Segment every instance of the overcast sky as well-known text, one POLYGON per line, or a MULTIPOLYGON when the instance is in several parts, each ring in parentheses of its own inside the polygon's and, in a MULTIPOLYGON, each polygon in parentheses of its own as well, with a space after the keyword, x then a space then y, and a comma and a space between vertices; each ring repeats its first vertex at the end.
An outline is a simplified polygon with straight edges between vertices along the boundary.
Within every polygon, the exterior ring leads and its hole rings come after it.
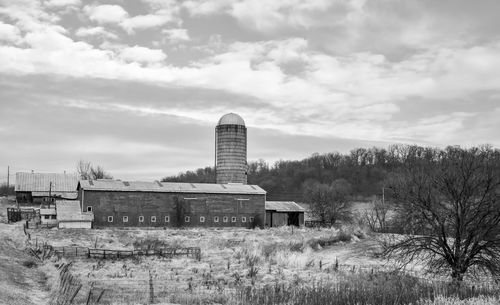
POLYGON ((500 1, 440 0, 417 1, 377 0, 364 1, 308 0, 216 0, 196 1, 138 0, 83 1, 79 0, 0 0, 0 182, 5 182, 7 164, 15 171, 61 172, 74 171, 76 162, 81 158, 101 165, 117 178, 132 180, 152 180, 183 171, 214 164, 214 128, 220 116, 228 112, 240 113, 248 125, 248 160, 300 159, 317 152, 347 152, 354 147, 387 146, 394 143, 414 143, 433 146, 490 144, 500 146, 500 1))

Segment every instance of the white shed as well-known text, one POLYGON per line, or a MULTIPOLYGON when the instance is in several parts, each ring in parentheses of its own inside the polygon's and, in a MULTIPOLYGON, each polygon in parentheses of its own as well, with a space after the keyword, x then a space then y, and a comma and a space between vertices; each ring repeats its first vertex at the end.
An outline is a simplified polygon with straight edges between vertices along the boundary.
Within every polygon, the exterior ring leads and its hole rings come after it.
POLYGON ((63 200, 65 201, 56 201, 57 217, 58 223, 59 228, 92 228, 92 223, 94 219, 94 216, 92 212, 82 212, 80 208, 80 203, 77 201, 63 200))

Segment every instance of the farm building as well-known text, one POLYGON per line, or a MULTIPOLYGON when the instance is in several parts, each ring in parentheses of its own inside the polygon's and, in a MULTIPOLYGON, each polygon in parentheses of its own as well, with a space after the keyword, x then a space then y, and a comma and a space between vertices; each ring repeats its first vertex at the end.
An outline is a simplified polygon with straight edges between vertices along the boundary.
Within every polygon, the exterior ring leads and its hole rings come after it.
POLYGON ((70 200, 64 200, 60 201, 56 201, 57 219, 57 223, 59 228, 92 228, 92 224, 94 217, 92 212, 83 212, 80 208, 80 204, 78 201, 70 200))
POLYGON ((266 201, 265 206, 266 214, 266 218, 265 225, 269 227, 274 227, 288 225, 300 226, 304 225, 304 215, 305 209, 296 203, 292 201, 266 201))
POLYGON ((265 200, 266 192, 256 185, 234 184, 179 183, 165 182, 133 182, 105 179, 101 180, 83 180, 78 183, 78 195, 83 212, 94 212, 94 227, 185 227, 198 226, 221 227, 240 227, 263 226, 265 215, 265 200))
POLYGON ((59 199, 72 200, 77 200, 77 193, 76 189, 78 182, 78 178, 76 174, 56 173, 36 173, 18 172, 16 175, 16 180, 15 189, 17 202, 21 205, 28 206, 54 202, 59 199))

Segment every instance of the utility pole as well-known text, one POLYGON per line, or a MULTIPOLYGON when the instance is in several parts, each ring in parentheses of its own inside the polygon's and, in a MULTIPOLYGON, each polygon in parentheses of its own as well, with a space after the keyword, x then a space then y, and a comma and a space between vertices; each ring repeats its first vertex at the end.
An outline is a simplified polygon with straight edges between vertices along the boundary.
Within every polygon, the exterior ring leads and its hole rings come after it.
POLYGON ((9 178, 10 180, 10 166, 8 166, 7 179, 7 197, 8 199, 9 190, 9 186, 10 182, 9 178))
POLYGON ((385 204, 385 189, 386 188, 382 187, 382 202, 384 206, 385 204))
POLYGON ((51 195, 52 181, 50 181, 49 186, 49 199, 48 208, 50 208, 51 202, 51 195))

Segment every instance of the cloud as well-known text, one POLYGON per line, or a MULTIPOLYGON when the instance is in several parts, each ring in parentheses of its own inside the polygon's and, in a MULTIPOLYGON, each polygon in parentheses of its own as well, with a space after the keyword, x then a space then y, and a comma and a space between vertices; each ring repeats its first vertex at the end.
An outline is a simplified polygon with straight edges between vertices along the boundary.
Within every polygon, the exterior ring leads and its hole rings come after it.
POLYGON ((159 27, 173 20, 171 15, 166 14, 150 14, 146 15, 142 15, 136 16, 122 20, 120 24, 127 33, 132 34, 135 30, 140 29, 145 29, 159 27))
POLYGON ((166 35, 169 42, 171 43, 175 43, 189 41, 190 39, 187 29, 184 29, 179 28, 175 29, 163 29, 161 33, 166 35))
POLYGON ((43 4, 48 7, 59 7, 76 6, 80 6, 81 4, 81 0, 46 0, 48 1, 44 1, 43 4))
POLYGON ((97 6, 93 5, 91 6, 87 6, 83 9, 87 14, 90 20, 95 21, 101 24, 105 24, 105 23, 118 25, 129 34, 134 34, 136 30, 141 30, 159 27, 168 23, 179 21, 174 12, 164 9, 157 10, 152 14, 138 15, 131 17, 127 11, 118 5, 99 5, 97 6))
POLYGON ((14 43, 21 41, 21 39, 20 32, 18 28, 10 24, 0 23, 0 41, 2 41, 14 43))
POLYGON ((99 25, 98 27, 82 27, 78 29, 75 33, 76 36, 81 37, 87 37, 96 36, 101 37, 107 39, 117 40, 119 39, 118 35, 108 31, 99 25))
POLYGON ((95 21, 101 24, 110 23, 116 24, 128 18, 128 12, 124 10, 121 6, 117 5, 88 5, 84 7, 85 14, 86 13, 91 21, 95 21))
MULTIPOLYGON (((236 38, 228 38, 222 31, 215 43, 207 42, 208 37, 200 37, 200 29, 192 25, 198 20, 218 16, 205 7, 205 15, 194 14, 180 27, 169 27, 180 16, 177 8, 168 13, 163 10, 177 2, 149 1, 145 15, 133 15, 140 12, 128 7, 113 22, 116 27, 123 27, 128 22, 129 33, 139 29, 156 29, 140 35, 121 37, 120 44, 106 41, 98 46, 71 38, 66 28, 77 28, 76 37, 107 36, 105 26, 93 26, 84 18, 74 27, 67 26, 67 20, 30 3, 26 10, 17 9, 14 4, 1 12, 13 24, 2 27, 13 38, 0 47, 0 73, 20 75, 54 75, 88 79, 103 79, 153 84, 158 87, 177 86, 189 91, 208 90, 231 95, 233 100, 245 98, 260 102, 259 106, 234 103, 234 111, 247 114, 249 124, 295 135, 330 137, 337 135, 346 138, 369 140, 402 139, 409 135, 408 139, 428 139, 435 141, 443 138, 442 134, 431 130, 445 130, 456 133, 470 122, 470 118, 454 115, 437 122, 424 121, 425 114, 414 115, 406 112, 404 104, 413 101, 432 101, 441 105, 446 102, 450 106, 434 111, 432 117, 439 118, 445 112, 474 112, 473 107, 457 110, 453 108, 455 99, 479 100, 483 91, 493 95, 500 92, 500 77, 496 71, 500 70, 500 42, 494 36, 488 41, 434 44, 417 47, 419 42, 435 42, 427 32, 430 21, 400 2, 394 7, 401 15, 391 16, 384 4, 377 8, 364 1, 299 3, 291 0, 267 4, 269 11, 260 25, 250 23, 232 29, 236 38), (398 35, 391 36, 399 24, 404 24, 404 30, 415 42, 415 49, 398 59, 377 50, 385 48, 372 43, 376 38, 370 38, 360 51, 358 43, 375 31, 367 30, 371 26, 394 39, 396 44, 411 45, 398 35), (329 30, 349 38, 346 42, 348 52, 331 52, 335 45, 318 44, 316 40, 329 30), (338 19, 323 20, 322 6, 337 8, 338 19), (175 43, 163 45, 164 49, 152 49, 148 42, 160 40, 162 35, 175 43), (415 23, 416 32, 410 35, 406 23, 399 20, 406 19, 415 23), (375 17, 386 15, 390 21, 387 28, 375 17), (248 27, 260 32, 248 37, 248 27), (189 38, 182 51, 175 48, 189 38), (349 32, 343 21, 353 26, 353 32, 349 32), (20 35, 12 36, 14 23, 20 35), (404 123, 390 125, 396 117, 404 123), (169 16, 162 19, 146 17, 160 15, 169 16), (446 124, 447 118, 454 123, 446 124)), ((215 120, 231 103, 221 104, 213 102, 203 107, 176 105, 170 108, 159 105, 144 105, 142 100, 139 106, 122 105, 120 109, 145 115, 174 115, 204 122, 215 120)), ((224 6, 224 14, 236 14, 234 7, 238 4, 250 6, 255 11, 241 12, 237 19, 253 18, 260 9, 245 1, 224 6)), ((99 23, 100 6, 92 5, 85 9, 99 23)), ((112 35, 126 35, 114 26, 112 35)), ((191 9, 195 9, 196 3, 191 3, 191 9)), ((427 102, 426 107, 432 107, 431 102, 427 102)))
POLYGON ((156 49, 152 49, 144 47, 138 46, 137 45, 132 47, 127 47, 121 50, 119 56, 121 59, 127 62, 155 63, 161 62, 165 60, 167 56, 162 50, 156 49))

